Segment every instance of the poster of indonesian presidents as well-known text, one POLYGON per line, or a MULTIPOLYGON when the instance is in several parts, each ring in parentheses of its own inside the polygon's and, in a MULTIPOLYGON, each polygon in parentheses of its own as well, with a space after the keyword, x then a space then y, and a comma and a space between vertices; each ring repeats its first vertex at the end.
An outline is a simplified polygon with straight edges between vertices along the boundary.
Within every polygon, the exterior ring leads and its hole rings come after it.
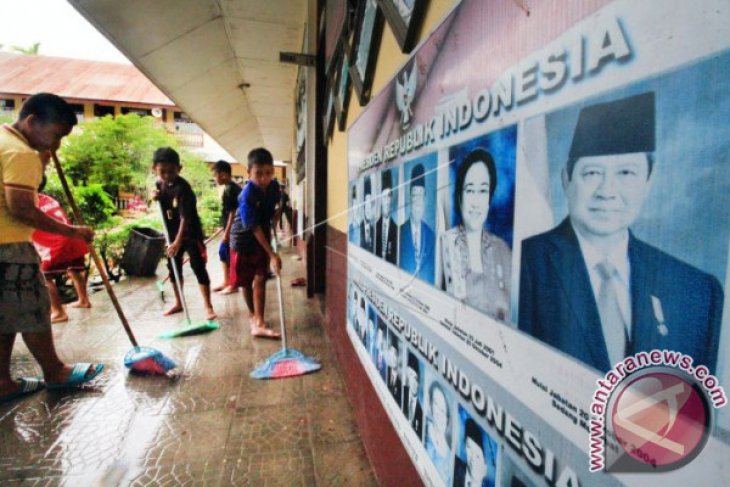
POLYGON ((730 423, 724 391, 730 375, 730 328, 728 286, 730 238, 730 89, 730 4, 721 0, 557 1, 530 2, 463 0, 430 33, 351 125, 348 132, 348 333, 381 401, 427 486, 501 486, 724 485, 730 477, 730 423))

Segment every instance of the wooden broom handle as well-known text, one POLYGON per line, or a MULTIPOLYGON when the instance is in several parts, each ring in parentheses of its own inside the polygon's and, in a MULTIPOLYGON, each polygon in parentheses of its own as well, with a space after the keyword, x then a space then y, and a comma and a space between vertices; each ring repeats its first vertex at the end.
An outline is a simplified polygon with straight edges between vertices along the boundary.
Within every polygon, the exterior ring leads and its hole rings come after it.
MULTIPOLYGON (((132 331, 128 321, 117 299, 109 280, 102 262, 97 253, 92 243, 88 243, 88 247, 93 261, 102 278, 103 283, 116 311, 119 318, 133 346, 137 348, 138 344, 132 331)), ((83 217, 76 203, 69 187, 58 158, 55 152, 51 152, 56 170, 76 220, 80 225, 86 225, 83 217)))

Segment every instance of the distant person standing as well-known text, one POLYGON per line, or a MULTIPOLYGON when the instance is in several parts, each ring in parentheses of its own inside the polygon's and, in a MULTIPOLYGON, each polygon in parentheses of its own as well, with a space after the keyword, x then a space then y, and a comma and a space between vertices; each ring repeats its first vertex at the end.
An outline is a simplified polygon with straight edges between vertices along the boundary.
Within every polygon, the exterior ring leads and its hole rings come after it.
MULTIPOLYGON (((41 258, 41 268, 46 279, 50 294, 51 302, 51 322, 55 323, 68 321, 68 316, 66 312, 58 289, 55 282, 55 278, 66 273, 71 279, 78 298, 71 306, 75 308, 92 308, 86 288, 85 269, 85 257, 89 252, 88 246, 83 240, 73 239, 56 234, 35 229, 32 236, 33 243, 41 258)), ((42 192, 46 184, 45 175, 38 189, 38 208, 45 214, 56 220, 69 224, 69 219, 58 201, 42 192)), ((51 155, 47 153, 40 156, 43 159, 51 155)))
POLYGON ((232 171, 231 166, 227 161, 219 160, 213 166, 212 170, 214 180, 218 185, 223 187, 221 198, 221 225, 223 229, 223 237, 219 247, 219 256, 223 270, 223 283, 213 288, 213 292, 221 292, 224 294, 231 294, 236 292, 236 287, 231 285, 229 268, 230 262, 230 243, 231 231, 238 204, 238 198, 242 190, 242 188, 232 180, 232 171))
POLYGON ((43 381, 36 377, 24 377, 15 382, 10 373, 11 354, 17 333, 21 333, 24 341, 41 367, 47 387, 54 389, 73 388, 96 377, 104 368, 103 364, 80 363, 69 366, 62 361, 56 352, 51 328, 49 295, 41 270, 39 257, 31 242, 33 228, 89 242, 93 240, 94 230, 84 226, 74 226, 55 220, 42 212, 36 205, 37 189, 41 182, 44 168, 39 152, 58 150, 61 139, 70 133, 78 121, 72 109, 61 97, 47 93, 39 93, 28 98, 22 106, 18 120, 12 125, 4 125, 0 130, 0 242, 0 403, 10 401, 43 388, 43 381))
MULTIPOLYGON (((280 204, 282 213, 284 217, 286 217, 287 221, 292 233, 294 233, 293 218, 293 210, 290 202, 291 200, 286 188, 286 184, 285 182, 280 185, 281 193, 281 199, 280 204)), ((283 218, 281 218, 279 224, 280 222, 280 229, 283 230, 283 218)))

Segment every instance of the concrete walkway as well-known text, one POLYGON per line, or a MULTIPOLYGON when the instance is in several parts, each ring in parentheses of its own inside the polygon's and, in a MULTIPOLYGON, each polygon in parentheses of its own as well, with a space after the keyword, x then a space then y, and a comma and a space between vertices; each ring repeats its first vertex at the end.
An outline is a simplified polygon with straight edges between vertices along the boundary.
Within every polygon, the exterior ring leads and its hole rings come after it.
MULTIPOLYGON (((65 361, 102 361, 108 368, 92 385, 73 393, 42 392, 13 403, 0 405, 0 485, 48 486, 126 485, 285 486, 376 485, 361 443, 333 353, 329 350, 321 324, 322 317, 314 301, 307 301, 304 288, 290 288, 290 280, 304 275, 304 266, 284 251, 284 288, 290 345, 321 360, 324 370, 307 376, 275 381, 256 381, 247 376, 255 364, 280 348, 280 342, 250 337, 247 316, 241 294, 213 297, 221 328, 209 334, 168 340, 154 338, 160 332, 180 325, 183 316, 162 317, 162 310, 171 304, 172 290, 168 283, 163 305, 153 279, 131 278, 114 286, 141 345, 153 346, 178 362, 183 375, 175 382, 161 377, 137 377, 128 374, 121 359, 131 347, 105 292, 93 293, 91 310, 67 309, 72 321, 54 326, 57 348, 65 361)), ((40 371, 22 341, 18 340, 12 360, 14 375, 37 375, 40 371)), ((186 292, 193 319, 205 316, 195 281, 186 265, 186 292)), ((278 327, 278 309, 273 279, 268 284, 267 318, 278 327)), ((211 244, 208 269, 215 285, 221 274, 215 244, 211 244)))

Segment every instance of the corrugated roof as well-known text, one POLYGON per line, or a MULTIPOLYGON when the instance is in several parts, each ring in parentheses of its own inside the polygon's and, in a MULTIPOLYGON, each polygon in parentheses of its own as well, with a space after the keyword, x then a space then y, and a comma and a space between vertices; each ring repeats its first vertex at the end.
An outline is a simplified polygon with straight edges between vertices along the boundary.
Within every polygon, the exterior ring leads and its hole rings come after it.
POLYGON ((51 92, 65 98, 121 102, 160 106, 176 106, 173 102, 168 98, 131 64, 114 63, 37 55, 25 55, 0 52, 0 92, 16 94, 32 94, 40 92, 51 92))

